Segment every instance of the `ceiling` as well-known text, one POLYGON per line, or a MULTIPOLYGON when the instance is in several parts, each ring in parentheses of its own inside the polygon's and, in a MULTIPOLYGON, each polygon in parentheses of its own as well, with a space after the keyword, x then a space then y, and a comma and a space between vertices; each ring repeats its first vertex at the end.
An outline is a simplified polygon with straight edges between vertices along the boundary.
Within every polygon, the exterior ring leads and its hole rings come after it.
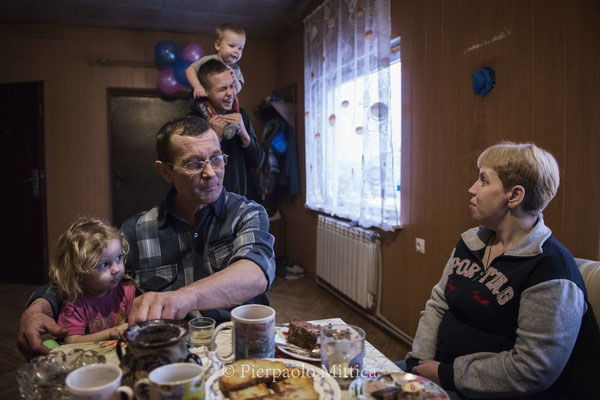
POLYGON ((314 0, 9 0, 0 0, 0 21, 9 22, 49 23, 56 24, 178 32, 209 34, 213 34, 216 26, 225 22, 235 23, 244 28, 248 36, 274 38, 280 36, 294 21, 300 21, 309 7, 319 3, 314 0))

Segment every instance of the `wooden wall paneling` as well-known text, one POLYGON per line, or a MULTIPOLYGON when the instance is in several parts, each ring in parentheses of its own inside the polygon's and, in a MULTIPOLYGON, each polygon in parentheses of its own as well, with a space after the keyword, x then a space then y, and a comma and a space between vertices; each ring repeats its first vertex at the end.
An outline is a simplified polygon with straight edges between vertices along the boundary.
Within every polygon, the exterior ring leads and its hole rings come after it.
POLYGON ((416 8, 412 2, 391 2, 392 38, 400 36, 401 40, 402 83, 401 88, 402 137, 401 160, 401 214, 403 229, 398 232, 383 232, 382 237, 382 256, 381 299, 381 314, 397 326, 406 331, 409 327, 404 318, 409 308, 410 295, 405 292, 411 285, 407 279, 407 271, 413 264, 410 252, 406 251, 408 247, 410 226, 412 222, 410 211, 411 198, 410 193, 412 168, 410 161, 411 157, 412 139, 411 115, 412 105, 411 97, 412 89, 412 59, 414 30, 416 25, 414 14, 416 8))
MULTIPOLYGON (((483 100, 481 96, 474 93, 472 89, 472 73, 484 66, 484 50, 483 19, 482 1, 466 1, 461 3, 460 10, 460 38, 461 46, 460 69, 459 101, 458 112, 460 121, 457 139, 460 146, 457 150, 461 156, 458 163, 460 167, 456 179, 455 195, 463 198, 465 206, 448 212, 460 212, 465 219, 459 232, 454 231, 455 239, 455 244, 461 232, 474 225, 467 207, 470 196, 466 192, 476 179, 478 171, 476 164, 477 158, 484 146, 485 140, 483 132, 483 100)), ((443 254, 448 257, 449 253, 443 254)))
POLYGON ((600 36, 600 1, 577 0, 566 9, 566 134, 567 140, 566 151, 566 164, 560 165, 563 169, 562 181, 564 204, 563 232, 554 232, 563 242, 575 257, 599 260, 600 256, 600 197, 600 188, 598 181, 600 166, 600 136, 600 114, 599 110, 600 98, 600 76, 596 68, 600 63, 600 48, 597 43, 600 36))
MULTIPOLYGON (((566 134, 565 130, 566 116, 565 75, 566 71, 565 46, 565 4, 564 0, 551 2, 535 0, 533 4, 533 51, 534 55, 533 74, 534 83, 533 90, 534 105, 533 109, 534 127, 533 141, 539 146, 551 152, 557 160, 563 177, 566 160, 566 134)), ((560 234, 563 230, 563 202, 565 187, 560 188, 556 196, 544 211, 545 223, 554 231, 558 233, 557 238, 561 240, 560 234)))
POLYGON ((303 24, 297 23, 289 34, 278 41, 278 55, 286 55, 278 57, 277 80, 277 87, 283 87, 294 81, 297 87, 297 120, 296 139, 298 147, 298 164, 301 188, 300 194, 296 198, 287 199, 282 203, 281 210, 285 220, 286 238, 286 256, 292 261, 303 267, 309 276, 316 277, 316 235, 317 213, 304 207, 306 196, 305 137, 304 92, 303 24))
MULTIPOLYGON (((421 261, 427 261, 427 267, 420 272, 424 281, 436 282, 439 277, 439 265, 436 266, 432 256, 438 253, 441 245, 439 238, 440 230, 445 228, 444 220, 440 216, 445 212, 445 205, 440 204, 440 193, 444 185, 444 180, 448 179, 445 158, 447 150, 452 148, 452 137, 448 135, 443 135, 442 111, 446 105, 442 101, 439 90, 443 84, 444 73, 443 32, 444 23, 443 0, 425 2, 426 52, 426 64, 424 70, 426 74, 425 84, 423 90, 426 95, 426 100, 424 114, 426 142, 424 157, 420 158, 421 165, 419 169, 425 174, 418 182, 423 182, 426 175, 429 183, 423 186, 424 196, 421 209, 424 213, 422 224, 418 237, 425 239, 427 252, 424 259, 422 254, 415 254, 421 261)), ((424 289, 418 298, 429 297, 430 290, 424 289)))
POLYGON ((464 222, 470 220, 470 214, 467 206, 469 197, 466 191, 473 179, 474 168, 471 157, 464 156, 468 151, 461 139, 461 99, 464 82, 462 68, 463 46, 461 34, 461 23, 462 17, 460 8, 449 2, 443 2, 443 17, 442 56, 439 62, 442 66, 442 80, 438 89, 442 105, 442 125, 440 131, 436 132, 436 140, 440 141, 442 145, 439 151, 439 159, 437 163, 439 172, 444 178, 438 190, 437 221, 432 221, 432 225, 436 230, 437 243, 432 243, 435 257, 431 264, 435 263, 436 279, 441 276, 441 272, 454 246, 458 239, 458 235, 468 227, 464 222))
MULTIPOLYGON (((481 1, 471 0, 461 2, 460 9, 460 30, 461 52, 459 98, 459 107, 458 111, 460 120, 459 130, 457 134, 457 140, 460 146, 456 149, 462 156, 455 189, 459 193, 465 193, 476 179, 478 173, 476 162, 478 156, 485 145, 485 140, 483 132, 483 100, 481 96, 474 93, 472 89, 472 73, 484 66, 483 7, 481 1)), ((469 194, 463 196, 466 205, 450 212, 462 212, 467 219, 465 229, 473 225, 470 213, 464 208, 468 206, 469 194)), ((455 231, 455 241, 457 241, 460 233, 455 231)), ((449 257, 448 252, 444 256, 449 257)))
POLYGON ((499 83, 505 86, 506 112, 506 139, 518 142, 533 141, 533 85, 534 81, 533 70, 533 24, 532 14, 533 0, 507 0, 506 7, 506 40, 506 67, 504 81, 499 83))
POLYGON ((425 9, 417 7, 416 2, 402 2, 398 7, 395 15, 398 19, 393 21, 400 33, 402 58, 402 167, 401 196, 403 205, 403 226, 402 231, 393 235, 384 235, 383 258, 383 277, 381 313, 400 328, 410 334, 411 325, 408 319, 411 305, 415 301, 415 278, 421 266, 414 251, 414 241, 416 236, 424 234, 417 229, 423 225, 424 213, 414 213, 418 208, 414 207, 415 202, 422 201, 424 189, 419 183, 425 173, 421 168, 421 164, 415 165, 417 161, 426 151, 425 125, 420 121, 416 121, 414 117, 416 110, 424 110, 426 103, 424 89, 420 84, 426 77, 426 71, 416 67, 425 63, 426 49, 425 9))
POLYGON ((497 1, 490 2, 482 1, 482 35, 483 41, 481 49, 484 67, 491 67, 495 73, 496 84, 494 89, 486 96, 482 98, 483 106, 482 123, 484 142, 484 147, 488 147, 506 138, 506 39, 502 37, 506 34, 506 3, 497 1))
POLYGON ((483 60, 482 7, 481 1, 472 0, 461 1, 461 39, 463 51, 461 66, 460 100, 461 140, 465 146, 464 150, 467 154, 472 151, 471 156, 475 162, 484 145, 482 122, 482 99, 480 95, 475 95, 472 89, 472 73, 483 66, 483 60))
POLYGON ((276 43, 273 41, 262 40, 257 38, 248 38, 247 40, 242 59, 240 61, 240 67, 244 75, 245 81, 244 87, 241 91, 239 97, 240 102, 249 114, 250 118, 259 140, 262 138, 262 122, 255 116, 254 112, 264 98, 271 95, 272 91, 277 88, 276 73, 278 66, 278 60, 276 57, 276 43), (247 54, 249 59, 246 59, 247 54))

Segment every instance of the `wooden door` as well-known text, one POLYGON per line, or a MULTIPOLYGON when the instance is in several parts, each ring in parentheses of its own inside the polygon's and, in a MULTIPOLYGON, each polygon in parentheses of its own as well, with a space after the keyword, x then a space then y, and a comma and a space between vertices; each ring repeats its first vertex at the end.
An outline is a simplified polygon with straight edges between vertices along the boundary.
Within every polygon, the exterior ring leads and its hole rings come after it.
POLYGON ((168 191, 169 187, 155 170, 154 163, 157 158, 155 147, 156 133, 163 124, 172 119, 184 116, 190 112, 185 98, 171 98, 159 97, 158 92, 151 92, 112 90, 109 93, 109 117, 112 181, 112 212, 114 225, 119 226, 129 217, 141 211, 148 210, 160 202, 168 191))
POLYGON ((42 283, 47 281, 48 273, 47 229, 46 212, 44 146, 43 121, 43 82, 27 82, 21 83, 0 84, 0 168, 1 172, 0 219, 0 252, 2 259, 0 266, 0 281, 24 283, 42 283))

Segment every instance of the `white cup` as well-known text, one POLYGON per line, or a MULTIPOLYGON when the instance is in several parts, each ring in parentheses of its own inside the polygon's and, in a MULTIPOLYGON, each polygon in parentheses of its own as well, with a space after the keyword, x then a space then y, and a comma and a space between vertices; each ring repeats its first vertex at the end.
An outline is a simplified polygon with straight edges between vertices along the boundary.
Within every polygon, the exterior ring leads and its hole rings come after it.
POLYGON ((133 399, 133 392, 131 388, 127 386, 121 386, 122 370, 115 365, 109 364, 91 364, 86 366, 76 369, 69 373, 65 381, 71 398, 77 400, 109 400, 125 397, 129 400, 133 399))
POLYGON ((230 362, 234 360, 253 358, 273 358, 275 350, 275 310, 268 306, 256 304, 249 304, 236 307, 231 312, 231 322, 226 322, 219 325, 213 332, 211 343, 211 348, 216 350, 216 338, 218 333, 223 329, 232 329, 232 352, 226 356, 216 355, 222 362, 230 362))
POLYGON ((149 373, 148 378, 143 378, 136 382, 134 387, 135 393, 137 399, 147 399, 148 393, 151 400, 195 399, 200 400, 204 400, 205 396, 205 390, 204 385, 205 381, 204 368, 200 365, 192 363, 172 363, 156 368, 149 373))

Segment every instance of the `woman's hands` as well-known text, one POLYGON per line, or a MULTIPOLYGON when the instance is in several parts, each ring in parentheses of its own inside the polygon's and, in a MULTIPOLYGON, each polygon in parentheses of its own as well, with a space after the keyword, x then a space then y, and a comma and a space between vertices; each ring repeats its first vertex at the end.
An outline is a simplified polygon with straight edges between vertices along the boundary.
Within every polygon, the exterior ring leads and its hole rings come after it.
POLYGON ((441 363, 433 360, 423 360, 418 362, 420 363, 413 368, 411 372, 419 375, 432 381, 441 386, 438 374, 438 367, 441 363))

